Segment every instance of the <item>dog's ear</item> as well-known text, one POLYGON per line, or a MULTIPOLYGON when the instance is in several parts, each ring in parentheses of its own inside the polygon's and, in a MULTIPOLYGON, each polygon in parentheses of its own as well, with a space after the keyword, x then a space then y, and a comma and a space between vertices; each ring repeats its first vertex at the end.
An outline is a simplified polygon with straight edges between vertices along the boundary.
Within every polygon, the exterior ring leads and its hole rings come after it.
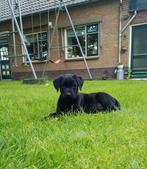
POLYGON ((77 83, 80 90, 81 90, 83 85, 84 81, 82 78, 82 77, 75 75, 73 75, 73 76, 77 83))
POLYGON ((58 93, 59 88, 60 89, 62 78, 63 80, 63 76, 60 76, 53 81, 54 86, 58 93))

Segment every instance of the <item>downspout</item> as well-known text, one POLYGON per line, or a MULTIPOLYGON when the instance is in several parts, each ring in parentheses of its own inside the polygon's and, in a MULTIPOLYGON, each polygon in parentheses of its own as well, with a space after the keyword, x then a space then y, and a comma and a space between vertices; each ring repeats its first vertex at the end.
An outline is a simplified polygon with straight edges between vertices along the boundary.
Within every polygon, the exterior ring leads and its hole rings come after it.
POLYGON ((121 23, 122 15, 122 0, 120 0, 119 11, 119 38, 118 42, 119 40, 118 45, 118 63, 122 62, 121 61, 121 51, 122 37, 121 31, 122 29, 122 21, 121 23))
POLYGON ((121 63, 121 53, 122 39, 122 34, 127 28, 134 19, 136 17, 137 13, 137 10, 136 12, 135 10, 133 15, 125 26, 122 28, 122 21, 121 23, 122 15, 122 6, 123 0, 120 0, 120 4, 119 11, 120 15, 119 13, 119 45, 117 46, 119 46, 118 63, 121 63))
POLYGON ((133 21, 137 14, 137 11, 134 11, 134 14, 128 22, 121 31, 121 35, 123 33, 132 21, 133 21))

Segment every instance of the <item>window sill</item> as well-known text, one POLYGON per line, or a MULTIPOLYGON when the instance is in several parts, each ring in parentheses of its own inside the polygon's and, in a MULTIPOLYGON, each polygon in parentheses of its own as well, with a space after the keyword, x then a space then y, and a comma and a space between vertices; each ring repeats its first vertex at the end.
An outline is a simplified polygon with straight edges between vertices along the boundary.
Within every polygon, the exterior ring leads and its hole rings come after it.
MULTIPOLYGON (((65 58, 64 62, 65 60, 65 62, 72 61, 81 61, 85 59, 82 57, 76 57, 78 58, 74 57, 76 58, 65 58)), ((88 56, 90 57, 85 57, 86 60, 95 60, 99 58, 99 56, 88 56)))
MULTIPOLYGON (((48 61, 49 60, 42 60, 44 61, 38 60, 33 61, 31 60, 32 63, 44 63, 48 61)), ((29 61, 27 61, 25 62, 24 60, 23 64, 29 64, 29 61)))

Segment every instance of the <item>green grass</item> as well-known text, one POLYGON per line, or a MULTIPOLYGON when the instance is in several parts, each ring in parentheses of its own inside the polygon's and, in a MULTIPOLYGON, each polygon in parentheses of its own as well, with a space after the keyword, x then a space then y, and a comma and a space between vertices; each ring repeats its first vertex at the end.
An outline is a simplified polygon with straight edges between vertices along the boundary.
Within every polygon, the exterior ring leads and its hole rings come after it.
POLYGON ((56 108, 56 104, 59 93, 56 93, 51 82, 47 85, 25 85, 20 82, 6 81, 1 81, 0 84, 0 169, 147 169, 146 159, 147 155, 146 149, 147 137, 147 115, 147 81, 86 81, 83 88, 83 92, 89 92, 104 91, 109 93, 116 97, 120 102, 123 110, 106 114, 78 114, 77 116, 71 115, 53 119, 46 121, 41 121, 41 118, 50 112, 54 112, 56 108))

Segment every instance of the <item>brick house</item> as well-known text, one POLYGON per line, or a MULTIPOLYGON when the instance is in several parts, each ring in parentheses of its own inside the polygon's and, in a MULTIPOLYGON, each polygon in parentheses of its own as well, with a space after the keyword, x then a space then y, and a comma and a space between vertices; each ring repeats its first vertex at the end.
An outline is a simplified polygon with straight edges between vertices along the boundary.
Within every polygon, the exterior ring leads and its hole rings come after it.
MULTIPOLYGON (((146 69, 147 67, 147 46, 146 48, 147 40, 147 10, 145 10, 147 6, 146 0, 135 1, 121 0, 64 0, 68 9, 74 25, 84 54, 92 76, 95 79, 102 79, 115 78, 115 69, 119 63, 123 64, 126 70, 129 70, 129 74, 131 78, 138 77, 147 77, 146 69), (135 52, 139 52, 136 56, 135 52)), ((23 32, 27 48, 35 70, 38 77, 41 77, 43 73, 49 78, 53 78, 62 73, 76 73, 87 79, 89 78, 82 55, 66 12, 62 5, 59 13, 59 0, 23 0, 20 6, 22 17, 23 32), (58 19, 57 26, 56 24, 57 18, 58 19), (50 60, 47 63, 46 60, 50 60)), ((0 49, 1 79, 6 79, 10 78, 15 79, 33 78, 32 71, 28 63, 17 29, 13 26, 13 22, 11 18, 11 12, 7 3, 3 0, 2 1, 4 2, 0 4, 1 9, 0 16, 0 49)), ((19 23, 20 20, 17 0, 14 0, 13 7, 19 23)))

